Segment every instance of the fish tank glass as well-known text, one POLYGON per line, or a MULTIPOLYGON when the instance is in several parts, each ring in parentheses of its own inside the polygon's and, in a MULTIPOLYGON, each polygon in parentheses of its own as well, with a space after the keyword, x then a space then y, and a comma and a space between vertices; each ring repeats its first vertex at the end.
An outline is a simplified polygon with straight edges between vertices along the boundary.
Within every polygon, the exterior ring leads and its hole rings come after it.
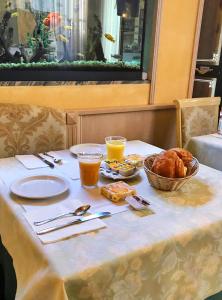
POLYGON ((125 80, 133 80, 142 79, 143 46, 145 22, 146 0, 0 0, 0 80, 125 80))

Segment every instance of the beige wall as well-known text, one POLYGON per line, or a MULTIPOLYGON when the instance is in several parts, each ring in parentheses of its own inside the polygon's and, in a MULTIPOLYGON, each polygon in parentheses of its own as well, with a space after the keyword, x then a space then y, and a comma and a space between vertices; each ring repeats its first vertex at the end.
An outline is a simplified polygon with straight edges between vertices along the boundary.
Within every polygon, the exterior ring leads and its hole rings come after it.
POLYGON ((156 74, 155 92, 154 99, 155 104, 162 103, 169 103, 176 98, 180 99, 189 97, 188 93, 189 87, 189 82, 192 64, 192 60, 194 48, 194 43, 199 4, 200 0, 163 0, 162 15, 160 29, 160 36, 158 54, 156 74))
POLYGON ((143 105, 147 105, 149 92, 149 84, 110 84, 106 85, 63 86, 30 86, 0 87, 0 102, 29 103, 50 106, 67 109, 75 108, 76 109, 92 108, 120 106, 143 105))
MULTIPOLYGON (((154 98, 156 104, 166 103, 170 103, 176 98, 185 98, 187 97, 191 65, 198 8, 199 0, 162 0, 163 4, 162 8, 160 34, 160 40, 157 60, 156 79, 154 98)), ((66 108, 77 108, 75 109, 120 106, 147 105, 149 96, 150 88, 150 84, 113 84, 111 85, 63 86, 47 87, 43 86, 37 87, 0 87, 0 101, 6 102, 8 101, 12 102, 29 103, 66 108)))

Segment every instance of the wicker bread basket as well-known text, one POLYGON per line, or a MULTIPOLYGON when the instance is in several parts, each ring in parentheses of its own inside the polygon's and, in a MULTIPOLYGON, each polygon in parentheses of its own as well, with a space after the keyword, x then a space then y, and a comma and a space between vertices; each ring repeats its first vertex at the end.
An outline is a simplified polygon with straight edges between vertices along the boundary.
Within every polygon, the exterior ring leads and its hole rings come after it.
POLYGON ((188 180, 198 172, 199 167, 199 163, 197 159, 193 157, 193 159, 189 164, 187 167, 187 176, 183 178, 169 178, 161 176, 151 171, 152 166, 155 158, 158 154, 154 154, 145 158, 144 163, 144 169, 146 173, 148 180, 153 187, 160 190, 169 191, 176 191, 180 189, 188 180))

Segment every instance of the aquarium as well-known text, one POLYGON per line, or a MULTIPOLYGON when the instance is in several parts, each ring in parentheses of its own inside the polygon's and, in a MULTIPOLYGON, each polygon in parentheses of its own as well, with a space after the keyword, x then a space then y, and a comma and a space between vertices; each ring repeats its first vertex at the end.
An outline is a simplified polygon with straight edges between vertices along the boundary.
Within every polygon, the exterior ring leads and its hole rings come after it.
POLYGON ((0 80, 7 80, 102 80, 141 79, 143 55, 144 24, 146 4, 146 0, 7 0, 0 0, 0 80))

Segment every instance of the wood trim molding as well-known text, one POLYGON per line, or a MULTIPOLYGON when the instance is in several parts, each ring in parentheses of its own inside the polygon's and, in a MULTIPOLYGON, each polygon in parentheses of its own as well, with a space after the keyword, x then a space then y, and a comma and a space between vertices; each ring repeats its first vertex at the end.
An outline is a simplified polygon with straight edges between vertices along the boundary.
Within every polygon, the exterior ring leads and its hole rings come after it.
POLYGON ((181 121, 181 112, 180 105, 179 101, 175 100, 176 106, 176 139, 177 147, 182 147, 182 138, 181 121))
POLYGON ((127 112, 131 112, 155 110, 166 110, 170 109, 175 108, 175 104, 167 104, 165 105, 154 105, 136 106, 122 107, 102 108, 94 109, 78 110, 74 112, 73 110, 68 110, 66 111, 68 116, 67 118, 71 124, 72 122, 79 123, 79 119, 78 121, 79 116, 85 115, 102 114, 118 113, 127 112))
POLYGON ((159 47, 161 20, 162 12, 163 0, 158 0, 157 5, 156 12, 157 12, 155 21, 156 25, 155 27, 156 29, 154 35, 154 39, 152 65, 151 81, 149 98, 148 100, 148 104, 154 104, 154 99, 156 86, 156 82, 157 64, 159 47))
POLYGON ((177 108, 191 107, 198 106, 215 106, 215 105, 219 107, 221 100, 221 98, 219 97, 204 97, 202 98, 197 98, 183 99, 179 99, 174 101, 176 104, 177 108))
POLYGON ((77 127, 77 143, 81 144, 82 142, 82 134, 83 120, 83 116, 81 115, 79 115, 77 127))
POLYGON ((204 2, 206 0, 199 0, 199 4, 197 18, 196 25, 196 29, 195 33, 193 50, 191 67, 190 72, 190 76, 188 88, 187 97, 190 98, 192 97, 193 91, 194 81, 195 75, 196 63, 198 51, 199 41, 201 29, 202 18, 203 14, 204 2))
POLYGON ((70 111, 66 111, 67 115, 66 113, 66 121, 67 125, 73 125, 77 124, 78 120, 78 114, 76 112, 70 111))

